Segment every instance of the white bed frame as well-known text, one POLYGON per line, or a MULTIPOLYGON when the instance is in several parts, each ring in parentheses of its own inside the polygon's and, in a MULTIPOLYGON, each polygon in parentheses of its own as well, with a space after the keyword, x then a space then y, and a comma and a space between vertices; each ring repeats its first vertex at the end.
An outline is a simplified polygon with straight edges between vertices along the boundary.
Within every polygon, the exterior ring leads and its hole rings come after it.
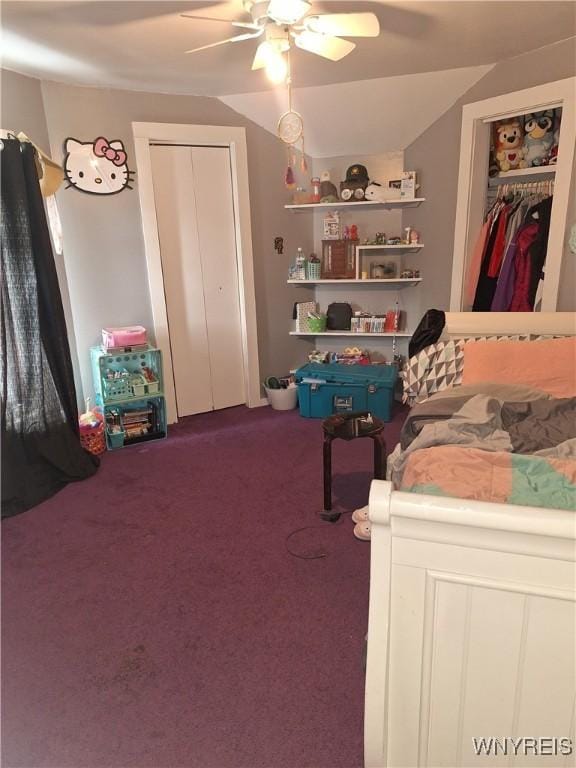
MULTIPOLYGON (((365 704, 365 768, 412 766, 500 766, 575 765, 575 733, 576 512, 534 508, 397 492, 388 482, 374 480, 371 489, 368 514, 372 523, 369 620, 365 704), (497 757, 476 756, 472 738, 499 738, 497 757), (571 739, 574 751, 569 756, 567 742, 553 741, 553 737, 571 739), (518 752, 514 757, 514 745, 504 737, 515 738, 518 752)), ((570 335, 576 334, 576 313, 447 313, 444 337, 526 333, 570 335)))

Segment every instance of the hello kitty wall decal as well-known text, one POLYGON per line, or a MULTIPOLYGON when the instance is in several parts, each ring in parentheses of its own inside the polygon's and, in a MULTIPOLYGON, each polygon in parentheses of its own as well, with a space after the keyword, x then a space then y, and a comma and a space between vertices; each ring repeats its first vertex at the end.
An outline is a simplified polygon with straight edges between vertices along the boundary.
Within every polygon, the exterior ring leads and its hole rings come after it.
POLYGON ((121 193, 124 189, 134 189, 130 184, 133 180, 134 171, 129 170, 127 164, 127 154, 122 141, 118 140, 109 141, 101 136, 92 141, 85 142, 69 137, 64 142, 64 171, 67 184, 67 189, 72 187, 87 194, 110 195, 121 193))

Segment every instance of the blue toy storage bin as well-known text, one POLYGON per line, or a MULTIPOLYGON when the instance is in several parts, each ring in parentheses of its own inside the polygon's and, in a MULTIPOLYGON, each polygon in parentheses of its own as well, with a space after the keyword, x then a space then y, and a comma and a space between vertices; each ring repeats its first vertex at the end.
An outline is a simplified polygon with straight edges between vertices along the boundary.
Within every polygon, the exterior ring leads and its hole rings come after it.
POLYGON ((397 379, 397 365, 344 365, 337 363, 324 364, 310 363, 299 368, 294 375, 298 386, 298 397, 301 415, 305 417, 325 418, 336 413, 348 413, 362 411, 367 411, 386 422, 391 420, 395 384, 397 379))

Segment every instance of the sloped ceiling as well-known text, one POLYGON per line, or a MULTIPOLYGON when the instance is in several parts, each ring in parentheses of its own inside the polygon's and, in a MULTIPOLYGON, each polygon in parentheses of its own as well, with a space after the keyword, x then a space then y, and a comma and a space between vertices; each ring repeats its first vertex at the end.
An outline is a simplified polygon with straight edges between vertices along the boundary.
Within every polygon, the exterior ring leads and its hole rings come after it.
MULTIPOLYGON (((307 154, 316 158, 378 153, 406 148, 495 65, 479 66, 294 89, 293 94, 293 108, 302 113, 305 129, 305 147, 307 154)), ((271 132, 276 133, 278 118, 287 108, 287 95, 285 87, 276 90, 219 97, 224 103, 271 132)))
MULTIPOLYGON (((224 39, 236 34, 228 19, 247 19, 240 0, 2 0, 2 66, 36 77, 77 84, 158 92, 215 96, 271 90, 264 71, 250 71, 257 43, 254 39, 217 47, 186 56, 185 50, 224 39), (214 21, 181 18, 181 12, 219 19, 214 21)), ((292 52, 292 68, 296 84, 307 87, 469 67, 475 67, 501 61, 574 35, 576 3, 551 0, 459 0, 313 0, 313 12, 371 11, 377 14, 382 29, 378 38, 359 38, 354 52, 336 63, 297 49, 292 52)))

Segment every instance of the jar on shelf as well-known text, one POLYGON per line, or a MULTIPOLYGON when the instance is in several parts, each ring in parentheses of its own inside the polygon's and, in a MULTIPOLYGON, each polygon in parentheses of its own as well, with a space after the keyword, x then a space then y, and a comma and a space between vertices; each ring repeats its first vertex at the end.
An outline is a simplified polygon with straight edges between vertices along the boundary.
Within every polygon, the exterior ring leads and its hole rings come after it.
POLYGON ((321 198, 321 194, 320 187, 321 185, 319 177, 315 177, 311 179, 311 199, 312 203, 319 203, 321 198))

